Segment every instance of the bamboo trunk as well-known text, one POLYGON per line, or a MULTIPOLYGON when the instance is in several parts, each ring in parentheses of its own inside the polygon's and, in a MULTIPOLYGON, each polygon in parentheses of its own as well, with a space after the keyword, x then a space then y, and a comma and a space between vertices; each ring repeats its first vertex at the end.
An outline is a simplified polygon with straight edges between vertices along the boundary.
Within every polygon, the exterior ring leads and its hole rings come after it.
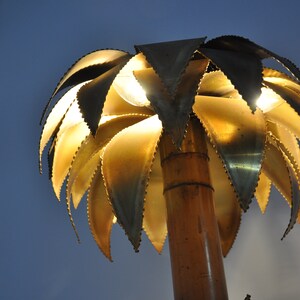
POLYGON ((192 117, 188 127, 187 135, 183 142, 181 151, 177 151, 168 136, 163 136, 160 148, 164 182, 164 194, 167 205, 167 223, 169 235, 169 244, 173 279, 174 299, 179 300, 224 300, 228 299, 218 227, 214 211, 213 192, 211 185, 208 166, 208 160, 204 129, 197 119, 192 117))

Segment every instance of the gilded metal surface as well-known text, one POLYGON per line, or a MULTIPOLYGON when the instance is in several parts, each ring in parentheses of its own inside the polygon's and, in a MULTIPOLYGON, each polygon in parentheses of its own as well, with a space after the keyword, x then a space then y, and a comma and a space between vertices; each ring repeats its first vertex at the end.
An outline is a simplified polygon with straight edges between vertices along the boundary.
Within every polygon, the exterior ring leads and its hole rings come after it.
POLYGON ((41 120, 41 123, 52 100, 58 92, 67 87, 76 85, 86 81, 91 80, 99 76, 115 66, 125 61, 129 60, 131 56, 126 52, 118 50, 97 50, 82 57, 72 65, 69 69, 60 80, 44 110, 41 120))
MULTIPOLYGON (((87 160, 78 173, 70 188, 71 190, 73 204, 75 208, 77 208, 83 196, 88 189, 91 183, 91 181, 96 170, 98 165, 100 164, 101 154, 104 150, 100 150, 100 151, 87 160)), ((69 201, 68 197, 66 201, 69 201)))
MULTIPOLYGON (((73 158, 73 161, 70 170, 66 189, 67 191, 66 195, 68 203, 70 201, 71 191, 72 189, 73 203, 76 208, 80 201, 79 197, 74 198, 73 185, 79 175, 84 176, 81 170, 86 169, 86 165, 91 163, 90 160, 96 156, 99 156, 99 151, 104 148, 109 141, 119 132, 125 128, 139 122, 147 117, 146 115, 120 115, 113 118, 100 125, 97 132, 95 136, 90 133, 82 143, 73 158)), ((85 191, 79 193, 83 196, 85 191)), ((95 166, 99 165, 95 160, 95 166)), ((90 166, 93 168, 93 165, 90 166)))
POLYGON ((214 190, 214 194, 215 208, 221 241, 221 244, 223 256, 226 256, 230 250, 236 238, 239 228, 241 220, 241 209, 237 200, 238 200, 228 177, 222 164, 222 162, 211 145, 207 143, 208 148, 209 162, 209 167, 212 183, 214 190))
POLYGON ((260 96, 261 92, 262 82, 262 64, 260 59, 254 55, 246 53, 230 51, 226 51, 215 49, 205 48, 201 48, 199 51, 212 61, 229 79, 242 96, 244 100, 246 100, 251 109, 255 111, 256 105, 256 99, 260 96))
POLYGON ((178 86, 174 97, 170 96, 164 87, 161 81, 153 69, 151 68, 134 72, 135 75, 138 81, 145 90, 147 97, 150 101, 153 108, 158 115, 163 124, 164 130, 170 134, 176 146, 180 148, 185 132, 187 123, 191 112, 194 99, 199 83, 208 65, 208 61, 204 59, 200 59, 191 62, 187 67, 178 86))
POLYGON ((266 148, 266 154, 263 165, 263 171, 269 178, 275 186, 288 202, 291 207, 291 216, 290 221, 286 230, 283 236, 283 238, 287 235, 292 228, 296 222, 298 215, 300 199, 298 181, 294 170, 288 159, 284 155, 281 150, 279 145, 275 141, 270 138, 266 148))
POLYGON ((255 191, 255 197, 257 201, 261 211, 264 214, 266 210, 269 200, 270 193, 271 189, 271 180, 267 177, 263 171, 261 171, 257 187, 255 191))
POLYGON ((200 96, 196 96, 196 100, 193 109, 196 114, 205 127, 210 138, 219 155, 222 159, 228 174, 239 199, 243 209, 246 211, 253 196, 260 172, 265 143, 265 122, 262 113, 258 110, 253 114, 247 105, 245 101, 237 99, 230 99, 218 97, 200 96))
POLYGON ((160 163, 160 158, 159 153, 157 153, 152 166, 151 171, 149 182, 146 191, 146 196, 145 198, 144 209, 143 228, 152 244, 159 253, 162 253, 164 243, 167 235, 167 226, 166 217, 167 219, 166 210, 166 206, 165 199, 163 195, 163 189, 162 174, 160 163))
POLYGON ((106 100, 104 104, 102 115, 105 116, 115 115, 134 114, 139 114, 152 115, 154 114, 153 110, 150 109, 146 107, 142 107, 134 106, 125 101, 124 100, 116 91, 113 86, 111 86, 106 97, 106 100))
POLYGON ((300 179, 300 151, 298 143, 296 137, 289 131, 285 128, 278 124, 276 124, 272 122, 268 122, 267 127, 270 132, 270 133, 274 139, 276 139, 277 144, 281 147, 281 149, 289 160, 293 167, 297 175, 299 181, 300 179))
POLYGON ((283 101, 280 105, 267 112, 264 113, 266 119, 279 124, 286 128, 291 132, 299 139, 300 137, 300 126, 297 124, 300 124, 300 117, 295 111, 288 103, 284 102, 283 101))
POLYGON ((213 39, 207 42, 204 46, 215 49, 221 49, 227 51, 232 51, 246 53, 257 56, 261 59, 271 58, 275 59, 276 62, 280 62, 283 66, 297 78, 300 79, 300 72, 293 62, 285 58, 280 56, 273 52, 243 37, 230 35, 225 36, 221 36, 213 39))
POLYGON ((60 190, 64 180, 67 175, 72 162, 73 157, 81 143, 89 133, 89 130, 86 124, 83 120, 80 114, 77 103, 73 101, 73 103, 65 115, 55 137, 56 140, 55 145, 53 162, 52 173, 52 182, 54 190, 58 199, 59 199, 60 190))
POLYGON ((143 53, 150 64, 158 75, 162 81, 170 96, 174 96, 176 93, 179 82, 180 83, 182 76, 194 53, 205 40, 205 38, 194 39, 177 41, 159 43, 143 45, 139 45, 135 46, 136 50, 143 53))
POLYGON ((105 100, 111 85, 116 76, 120 70, 124 65, 126 61, 116 66, 98 77, 97 78, 81 87, 77 94, 78 102, 80 110, 85 121, 94 135, 96 133, 101 116, 105 100))
POLYGON ((84 83, 79 85, 78 85, 71 89, 64 95, 60 98, 59 102, 54 106, 45 123, 43 127, 42 133, 41 135, 39 148, 39 152, 40 170, 41 168, 41 163, 42 153, 46 145, 49 141, 52 136, 54 135, 56 130, 58 130, 59 126, 62 121, 64 116, 69 108, 70 108, 71 104, 75 101, 76 95, 78 91, 84 83))
POLYGON ((125 231, 135 250, 139 247, 141 235, 143 215, 145 192, 152 164, 162 129, 161 123, 155 115, 123 130, 112 139, 105 149, 103 157, 103 174, 107 191, 113 206, 118 221, 125 231))
POLYGON ((241 98, 241 97, 230 81, 225 75, 222 71, 212 71, 214 72, 206 73, 202 78, 200 86, 198 90, 198 95, 202 95, 219 97, 232 98, 237 98, 235 99, 241 98))
POLYGON ((105 256, 110 260, 112 260, 111 256, 110 247, 110 237, 113 221, 114 216, 111 205, 109 202, 104 186, 101 172, 101 168, 99 167, 94 176, 90 187, 88 195, 88 199, 87 210, 90 229, 97 244, 105 256))
POLYGON ((272 81, 264 81, 265 85, 272 89, 275 92, 279 95, 299 114, 300 112, 300 96, 299 91, 294 91, 293 89, 289 88, 286 80, 281 80, 280 84, 271 82, 272 81))
POLYGON ((209 148, 211 159, 210 165, 215 195, 216 210, 224 255, 230 250, 238 230, 241 214, 236 198, 240 200, 242 208, 246 210, 254 194, 263 213, 268 203, 271 181, 291 205, 291 218, 284 236, 291 230, 299 213, 300 154, 298 143, 300 136, 300 84, 300 71, 292 62, 242 37, 223 36, 204 43, 204 38, 190 40, 135 46, 138 54, 134 56, 119 50, 99 50, 82 57, 70 68, 58 83, 43 114, 44 118, 53 98, 65 88, 72 87, 59 101, 48 115, 41 134, 39 153, 40 167, 42 154, 49 142, 48 160, 53 188, 58 198, 65 178, 67 178, 66 197, 69 216, 74 228, 70 203, 71 197, 76 208, 85 192, 89 188, 88 205, 88 214, 92 233, 100 249, 110 260, 110 233, 114 218, 113 207, 118 221, 125 230, 135 249, 139 246, 142 226, 157 251, 161 252, 167 234, 164 199, 161 193, 162 185, 158 157, 154 160, 162 129, 170 134, 178 152, 186 132, 186 126, 193 110, 204 126, 214 149, 209 148), (261 61, 266 58, 273 58, 280 62, 296 79, 277 71, 262 67, 261 61), (134 81, 146 91, 141 102, 126 83, 134 81), (102 180, 103 175, 108 195, 106 195, 102 180), (102 175, 100 167, 104 148, 102 175), (129 77, 122 82, 122 75, 129 77), (125 85, 118 89, 117 84, 125 85), (269 140, 266 145, 266 132, 269 140))

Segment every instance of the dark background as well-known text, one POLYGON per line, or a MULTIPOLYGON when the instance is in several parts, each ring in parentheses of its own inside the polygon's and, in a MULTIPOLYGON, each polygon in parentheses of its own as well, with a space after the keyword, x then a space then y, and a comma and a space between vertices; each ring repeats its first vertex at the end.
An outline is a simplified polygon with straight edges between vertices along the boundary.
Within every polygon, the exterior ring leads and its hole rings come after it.
MULTIPOLYGON (((160 1, 70 0, 34 1, 0 0, 0 49, 1 157, 1 171, 0 250, 0 299, 34 299, 51 300, 55 299, 164 300, 172 300, 172 285, 167 244, 161 256, 157 254, 144 235, 140 253, 135 253, 121 229, 116 225, 113 231, 112 244, 113 263, 108 262, 99 251, 89 232, 84 202, 73 215, 83 244, 78 245, 67 215, 65 203, 57 203, 46 175, 40 176, 38 170, 38 142, 40 133, 39 120, 42 111, 57 82, 69 66, 82 55, 100 48, 116 48, 133 52, 133 45, 154 42, 198 37, 207 35, 209 39, 225 34, 233 34, 245 36, 273 51, 289 58, 300 66, 299 17, 299 1, 255 1, 238 0, 230 1, 168 0, 160 1)), ((289 221, 289 208, 279 194, 274 192, 266 214, 262 217, 254 200, 249 211, 244 215, 239 235, 233 249, 225 260, 225 267, 230 299, 242 300, 249 292, 254 300, 288 300, 299 299, 300 261, 300 225, 296 226, 283 242, 279 241, 289 221)))

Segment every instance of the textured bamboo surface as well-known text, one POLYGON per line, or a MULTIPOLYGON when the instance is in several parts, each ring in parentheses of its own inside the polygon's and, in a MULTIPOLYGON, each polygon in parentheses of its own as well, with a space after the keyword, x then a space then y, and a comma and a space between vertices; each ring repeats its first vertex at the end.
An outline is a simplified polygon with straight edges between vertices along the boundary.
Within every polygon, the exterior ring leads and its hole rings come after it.
POLYGON ((213 190, 211 186, 208 165, 207 147, 206 147, 204 130, 198 120, 192 118, 189 124, 188 131, 182 145, 181 151, 176 150, 168 135, 163 136, 160 148, 164 180, 164 194, 167 205, 167 221, 169 237, 169 243, 173 281, 174 296, 175 300, 224 300, 228 299, 218 228, 214 209, 213 190))

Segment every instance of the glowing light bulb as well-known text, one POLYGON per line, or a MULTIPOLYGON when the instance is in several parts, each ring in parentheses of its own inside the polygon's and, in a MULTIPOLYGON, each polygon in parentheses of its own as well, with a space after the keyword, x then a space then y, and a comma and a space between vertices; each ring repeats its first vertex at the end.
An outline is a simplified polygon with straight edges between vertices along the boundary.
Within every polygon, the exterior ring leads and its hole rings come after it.
POLYGON ((146 107, 150 106, 150 103, 146 96, 145 92, 134 76, 133 71, 140 70, 146 68, 146 64, 142 54, 138 54, 131 59, 119 73, 114 80, 113 85, 118 94, 127 102, 135 106, 146 106, 146 107))
POLYGON ((264 113, 269 111, 273 109, 278 106, 284 102, 281 97, 272 90, 264 87, 262 88, 262 92, 260 96, 257 100, 256 102, 256 106, 261 109, 264 113))

